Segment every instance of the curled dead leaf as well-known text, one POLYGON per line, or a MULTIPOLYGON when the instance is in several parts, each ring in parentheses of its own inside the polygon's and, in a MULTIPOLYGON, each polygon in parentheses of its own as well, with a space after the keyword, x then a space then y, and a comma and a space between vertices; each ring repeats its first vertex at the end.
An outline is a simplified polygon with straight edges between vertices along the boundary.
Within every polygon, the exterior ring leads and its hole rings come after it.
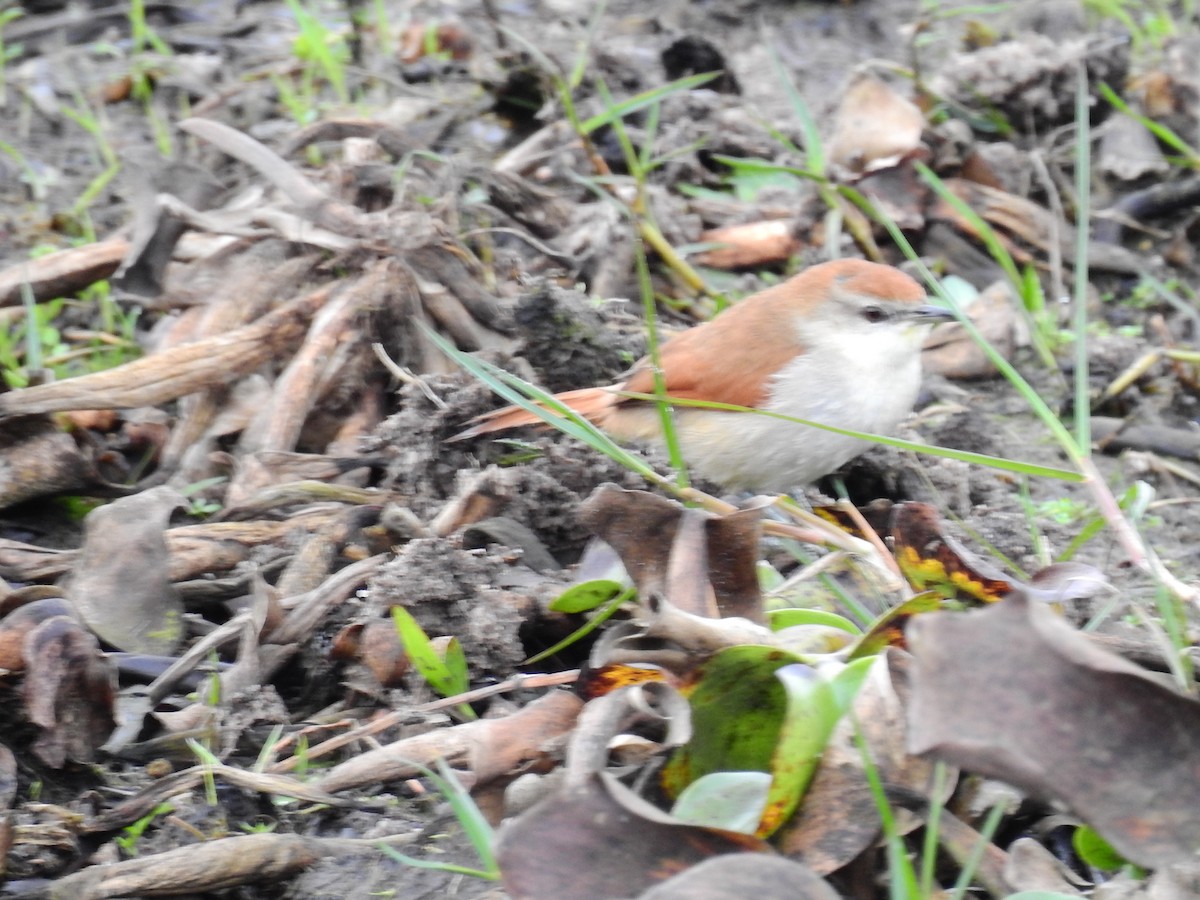
POLYGON ((1044 606, 1018 592, 986 609, 961 613, 935 613, 912 621, 908 638, 913 654, 913 701, 909 710, 909 749, 1004 780, 1035 794, 1060 800, 1104 836, 1123 856, 1139 864, 1154 867, 1192 858, 1200 843, 1200 703, 1172 691, 1139 667, 1097 646, 1044 606))
POLYGON ((85 537, 82 553, 66 583, 67 594, 87 625, 108 644, 124 651, 171 655, 182 638, 182 603, 169 577, 169 556, 164 534, 172 511, 186 504, 177 490, 163 486, 112 502, 89 513, 84 522, 85 537))
POLYGON ((861 73, 848 87, 835 114, 833 132, 826 147, 830 164, 850 173, 861 173, 894 165, 919 146, 925 117, 915 104, 903 97, 884 81, 871 73, 861 73))
POLYGON ((33 746, 34 752, 50 767, 61 768, 67 760, 91 762, 115 725, 114 706, 117 684, 115 666, 99 652, 98 641, 70 616, 56 616, 42 622, 27 634, 24 643, 26 669, 22 695, 28 717, 41 731, 33 746))

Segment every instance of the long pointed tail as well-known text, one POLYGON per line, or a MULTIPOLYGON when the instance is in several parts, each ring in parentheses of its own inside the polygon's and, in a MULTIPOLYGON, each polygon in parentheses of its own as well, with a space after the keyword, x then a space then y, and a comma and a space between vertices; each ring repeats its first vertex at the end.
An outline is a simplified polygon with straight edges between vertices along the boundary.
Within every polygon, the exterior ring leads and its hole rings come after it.
MULTIPOLYGON (((449 438, 449 443, 470 439, 478 436, 523 426, 545 424, 537 415, 518 407, 510 406, 487 413, 475 418, 471 427, 449 438)), ((603 419, 621 398, 615 391, 619 388, 587 388, 555 394, 555 398, 580 415, 599 425, 603 425, 603 419)))

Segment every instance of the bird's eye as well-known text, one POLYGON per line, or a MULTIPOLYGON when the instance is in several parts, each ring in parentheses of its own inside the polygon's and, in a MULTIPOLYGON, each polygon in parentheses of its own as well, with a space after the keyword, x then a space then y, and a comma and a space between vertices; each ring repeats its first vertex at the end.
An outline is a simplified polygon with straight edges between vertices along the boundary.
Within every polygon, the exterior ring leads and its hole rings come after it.
POLYGON ((887 312, 883 308, 876 306, 865 306, 860 312, 861 316, 869 323, 878 323, 888 318, 887 312))

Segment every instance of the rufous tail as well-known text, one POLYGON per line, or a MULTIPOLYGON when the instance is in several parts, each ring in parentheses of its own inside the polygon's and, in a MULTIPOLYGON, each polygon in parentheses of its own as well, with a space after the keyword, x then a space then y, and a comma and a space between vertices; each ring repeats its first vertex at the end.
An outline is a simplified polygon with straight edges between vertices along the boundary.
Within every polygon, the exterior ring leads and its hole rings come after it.
MULTIPOLYGON (((449 438, 449 442, 467 440, 481 435, 529 425, 544 425, 543 420, 533 413, 514 406, 508 406, 476 417, 469 428, 449 438)), ((555 398, 583 417, 597 424, 601 424, 606 415, 621 398, 614 388, 587 388, 555 394, 555 398)))

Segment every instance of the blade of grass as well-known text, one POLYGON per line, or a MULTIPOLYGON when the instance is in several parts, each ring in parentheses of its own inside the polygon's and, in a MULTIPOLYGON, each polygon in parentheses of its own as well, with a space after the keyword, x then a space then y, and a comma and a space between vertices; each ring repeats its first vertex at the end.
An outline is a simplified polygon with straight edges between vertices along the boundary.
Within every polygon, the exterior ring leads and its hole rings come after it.
MULTIPOLYGON (((1071 482, 1081 482, 1085 479, 1080 473, 1054 467, 990 456, 983 454, 931 445, 899 438, 848 429, 761 409, 717 402, 667 396, 667 400, 674 406, 694 407, 764 416, 816 428, 838 434, 913 452, 953 459, 1001 470, 1071 482)), ((633 392, 621 392, 621 396, 642 400, 653 401, 657 395, 633 392)))
POLYGON ((999 371, 1018 392, 1051 433, 1075 466, 1090 491, 1100 512, 1113 529, 1121 545, 1133 564, 1146 571, 1166 586, 1173 595, 1192 604, 1200 605, 1200 587, 1185 584, 1166 567, 1123 514, 1114 496, 1089 454, 1078 447, 1074 437, 1032 387, 961 312, 954 300, 924 264, 894 220, 884 211, 877 208, 867 198, 853 188, 841 187, 840 191, 872 218, 884 226, 896 245, 915 266, 932 291, 951 309, 955 311, 961 325, 999 371))
POLYGON ((820 130, 810 109, 800 92, 791 73, 784 65, 774 44, 768 43, 769 57, 776 76, 776 83, 782 85, 786 96, 803 134, 803 149, 808 169, 818 178, 823 178, 826 171, 826 162, 820 130))
POLYGON ((521 665, 531 665, 553 656, 585 637, 614 615, 620 607, 633 598, 636 594, 636 588, 630 587, 623 591, 606 604, 603 608, 578 629, 549 648, 538 653, 525 660, 521 665))
POLYGON ((1032 314, 1033 303, 1024 293, 1025 280, 1012 257, 991 225, 951 190, 933 170, 919 161, 914 161, 914 168, 922 179, 948 204, 964 217, 970 226, 983 241, 993 259, 1001 266, 1012 288, 1022 300, 1019 309, 1027 321, 1033 345, 1044 365, 1053 371, 1057 371, 1057 364, 1043 333, 1043 325, 1032 314))
POLYGON ((379 847, 384 853, 408 865, 457 873, 490 880, 498 880, 500 875, 499 864, 493 849, 495 833, 478 806, 459 782, 443 759, 437 759, 437 773, 415 761, 411 764, 430 779, 446 799, 483 865, 484 869, 476 869, 438 861, 419 860, 401 853, 385 845, 379 847))
POLYGON ((666 481, 643 460, 618 445, 595 426, 549 393, 498 367, 458 350, 452 343, 427 326, 420 324, 427 336, 447 357, 485 384, 502 399, 535 415, 545 423, 579 440, 634 472, 658 485, 666 481))
MULTIPOLYGON (((688 485, 686 466, 680 447, 672 409, 666 399, 666 386, 661 365, 660 347, 661 343, 658 331, 657 307, 643 241, 635 240, 635 259, 648 343, 648 350, 654 386, 655 402, 670 462, 681 488, 688 485)), ((629 170, 634 177, 637 188, 637 196, 630 209, 637 221, 653 228, 655 232, 661 234, 649 215, 649 206, 646 202, 646 171, 643 164, 644 158, 635 148, 622 119, 618 118, 613 121, 613 129, 623 150, 629 170)), ((612 106, 612 98, 602 78, 596 85, 607 106, 612 106)), ((646 136, 643 151, 648 154, 652 139, 651 133, 646 136)), ((653 118, 657 120, 659 104, 650 107, 653 118)))
POLYGON ((960 871, 958 878, 949 896, 950 900, 962 900, 968 889, 988 847, 991 843, 993 837, 1005 812, 1003 805, 997 804, 990 809, 980 832, 979 840, 972 849, 968 858, 960 871))
POLYGON ((882 823, 888 862, 889 886, 889 896, 894 900, 911 900, 929 895, 921 894, 917 876, 898 827, 895 814, 888 800, 881 776, 868 747, 861 726, 852 709, 848 714, 852 717, 854 728, 854 741, 862 758, 869 787, 882 823))
POLYGON ((1193 167, 1200 167, 1200 154, 1169 128, 1133 110, 1108 84, 1101 82, 1096 85, 1099 93, 1108 103, 1120 112, 1138 121, 1161 141, 1184 156, 1187 164, 1193 167))
POLYGON ((1073 327, 1075 340, 1074 401, 1077 448, 1081 454, 1090 455, 1091 445, 1090 416, 1089 365, 1087 331, 1088 250, 1089 238, 1091 170, 1090 162, 1089 89, 1086 69, 1081 63, 1078 68, 1075 104, 1076 137, 1075 144, 1076 246, 1074 289, 1073 327))
POLYGON ((619 119, 652 105, 657 104, 671 95, 699 87, 720 76, 721 72, 709 72, 680 78, 655 88, 642 92, 609 107, 600 113, 580 122, 578 127, 583 133, 588 134, 602 127, 612 124, 619 119))

